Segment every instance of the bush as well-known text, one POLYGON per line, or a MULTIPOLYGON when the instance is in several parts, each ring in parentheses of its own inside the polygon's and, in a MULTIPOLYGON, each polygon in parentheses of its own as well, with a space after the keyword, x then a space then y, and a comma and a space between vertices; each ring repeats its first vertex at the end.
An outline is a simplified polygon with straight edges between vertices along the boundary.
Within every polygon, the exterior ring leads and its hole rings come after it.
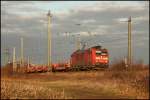
POLYGON ((112 65, 110 69, 113 70, 123 70, 127 69, 127 68, 123 60, 116 62, 112 65))
POLYGON ((11 64, 7 64, 7 65, 2 67, 1 70, 1 75, 4 76, 11 76, 13 73, 13 69, 11 64))

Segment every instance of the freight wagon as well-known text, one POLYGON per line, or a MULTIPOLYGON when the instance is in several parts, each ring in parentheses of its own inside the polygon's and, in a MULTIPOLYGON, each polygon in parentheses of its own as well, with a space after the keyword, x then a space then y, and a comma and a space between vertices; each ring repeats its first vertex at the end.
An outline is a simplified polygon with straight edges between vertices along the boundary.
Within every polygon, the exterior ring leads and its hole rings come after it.
POLYGON ((27 65, 26 66, 27 68, 26 71, 28 73, 43 72, 48 72, 48 66, 40 65, 29 64, 29 66, 28 68, 27 65))
POLYGON ((58 63, 52 64, 52 72, 59 71, 68 71, 70 67, 70 63, 68 62, 64 63, 58 63))

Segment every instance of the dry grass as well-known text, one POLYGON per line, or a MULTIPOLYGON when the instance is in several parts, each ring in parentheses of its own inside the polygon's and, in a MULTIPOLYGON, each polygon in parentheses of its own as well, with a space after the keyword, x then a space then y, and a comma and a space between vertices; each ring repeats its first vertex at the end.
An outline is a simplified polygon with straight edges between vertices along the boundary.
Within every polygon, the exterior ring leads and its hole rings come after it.
POLYGON ((9 76, 3 76, 1 82, 1 99, 8 98, 20 98, 35 99, 39 98, 44 99, 66 99, 70 98, 77 99, 85 99, 87 98, 92 99, 96 99, 100 98, 107 99, 113 98, 114 99, 122 98, 127 99, 148 99, 149 97, 149 70, 147 65, 147 67, 143 66, 140 64, 136 64, 132 66, 127 68, 125 67, 123 62, 119 62, 114 64, 111 68, 107 70, 96 71, 92 71, 70 72, 60 72, 52 73, 20 74, 16 74, 9 76))
POLYGON ((123 61, 122 59, 121 61, 117 62, 114 64, 112 66, 108 71, 109 72, 108 77, 109 77, 113 80, 119 80, 119 83, 118 84, 122 94, 127 95, 133 95, 138 99, 148 99, 149 97, 149 65, 143 65, 142 63, 132 64, 132 66, 126 67, 124 62, 123 61))
POLYGON ((4 99, 44 99, 42 98, 47 99, 66 99, 70 97, 66 97, 66 95, 63 89, 61 90, 54 89, 48 88, 45 86, 43 85, 45 84, 40 84, 40 82, 32 81, 34 82, 30 81, 14 80, 6 79, 2 79, 1 82, 1 98, 4 99))

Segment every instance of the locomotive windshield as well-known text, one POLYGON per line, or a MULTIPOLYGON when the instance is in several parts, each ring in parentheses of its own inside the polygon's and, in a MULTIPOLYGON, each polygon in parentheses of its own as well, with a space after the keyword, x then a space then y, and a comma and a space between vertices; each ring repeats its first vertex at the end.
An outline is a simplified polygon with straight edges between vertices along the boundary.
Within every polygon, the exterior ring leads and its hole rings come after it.
POLYGON ((107 52, 105 51, 96 51, 96 55, 107 55, 107 52))
POLYGON ((96 51, 96 55, 101 55, 102 52, 100 51, 96 51))
POLYGON ((106 54, 108 53, 105 52, 101 53, 101 55, 108 55, 106 54))
POLYGON ((107 55, 107 53, 108 52, 104 51, 100 54, 103 55, 107 55))

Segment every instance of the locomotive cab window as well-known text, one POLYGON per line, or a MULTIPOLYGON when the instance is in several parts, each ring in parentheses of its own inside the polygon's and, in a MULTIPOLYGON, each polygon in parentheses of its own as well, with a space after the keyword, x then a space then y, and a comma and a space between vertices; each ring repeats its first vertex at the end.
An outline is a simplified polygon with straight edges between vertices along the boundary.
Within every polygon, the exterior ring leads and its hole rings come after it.
POLYGON ((107 52, 102 52, 101 55, 107 55, 107 52))
POLYGON ((102 52, 100 51, 96 51, 96 55, 101 55, 102 52))
POLYGON ((107 53, 101 53, 101 55, 107 55, 107 53))

